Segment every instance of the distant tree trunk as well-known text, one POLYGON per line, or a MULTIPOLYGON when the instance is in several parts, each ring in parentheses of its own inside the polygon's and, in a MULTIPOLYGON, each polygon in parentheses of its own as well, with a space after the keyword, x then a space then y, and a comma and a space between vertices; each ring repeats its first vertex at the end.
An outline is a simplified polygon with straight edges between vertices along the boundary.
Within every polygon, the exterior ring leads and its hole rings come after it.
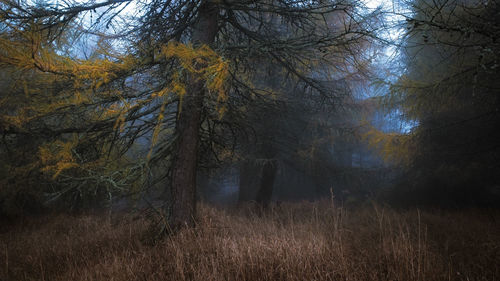
POLYGON ((263 165, 262 170, 262 174, 260 179, 260 183, 258 191, 256 198, 256 202, 264 208, 268 207, 270 203, 272 198, 273 188, 277 170, 277 160, 267 160, 263 165))
POLYGON ((263 156, 262 166, 260 179, 256 196, 256 202, 264 209, 268 207, 271 201, 273 192, 274 184, 275 179, 277 170, 277 161, 274 157, 278 154, 272 138, 265 137, 261 145, 259 153, 263 156))
MULTIPOLYGON (((177 122, 176 128, 178 135, 176 153, 172 169, 171 190, 171 199, 172 201, 170 219, 170 227, 174 230, 186 226, 191 227, 195 225, 196 202, 196 175, 198 155, 199 135, 199 130, 205 90, 203 80, 199 80, 193 75, 191 75, 187 94, 179 108, 180 112, 177 122)), ((213 45, 217 31, 217 16, 218 12, 216 6, 209 1, 205 1, 200 5, 197 22, 195 23, 192 35, 192 41, 195 46, 204 44, 213 45)))
POLYGON ((254 161, 250 160, 246 160, 240 164, 239 183, 239 188, 238 203, 248 202, 256 199, 258 181, 260 174, 260 168, 254 161))

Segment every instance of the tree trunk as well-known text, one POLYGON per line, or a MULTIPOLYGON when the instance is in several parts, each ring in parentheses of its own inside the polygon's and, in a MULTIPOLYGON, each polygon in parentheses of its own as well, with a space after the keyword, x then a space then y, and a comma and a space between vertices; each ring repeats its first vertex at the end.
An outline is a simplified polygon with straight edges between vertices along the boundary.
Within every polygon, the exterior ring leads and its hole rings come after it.
POLYGON ((240 164, 239 185, 239 191, 238 202, 239 204, 251 201, 256 200, 256 196, 259 182, 258 182, 260 174, 261 168, 258 164, 256 164, 254 160, 246 160, 240 164))
MULTIPOLYGON (((176 230, 186 226, 191 227, 195 225, 196 202, 196 175, 198 155, 199 133, 204 96, 205 92, 204 85, 204 81, 200 79, 193 74, 189 78, 190 85, 182 103, 179 107, 180 112, 177 121, 177 147, 172 170, 171 187, 170 185, 172 203, 169 223, 172 230, 176 230)), ((217 17, 218 11, 216 6, 209 1, 204 1, 200 6, 198 13, 198 18, 193 28, 192 41, 195 47, 205 44, 210 46, 214 43, 217 32, 217 17)))
POLYGON ((261 178, 259 188, 256 199, 256 202, 265 209, 269 206, 272 198, 273 188, 277 170, 277 161, 273 159, 274 160, 267 160, 263 165, 261 178))

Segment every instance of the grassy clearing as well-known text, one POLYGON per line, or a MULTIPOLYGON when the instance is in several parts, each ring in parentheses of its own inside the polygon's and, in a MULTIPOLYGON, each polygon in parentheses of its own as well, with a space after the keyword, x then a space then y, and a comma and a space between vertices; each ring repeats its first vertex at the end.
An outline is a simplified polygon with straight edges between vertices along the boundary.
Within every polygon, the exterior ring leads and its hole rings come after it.
POLYGON ((154 245, 146 243, 149 228, 146 220, 123 216, 115 217, 91 215, 72 216, 60 215, 27 220, 0 233, 0 280, 235 280, 500 280, 500 213, 474 210, 452 212, 411 210, 402 212, 374 205, 350 210, 335 207, 325 201, 320 203, 283 204, 259 216, 249 208, 222 210, 206 205, 199 207, 200 223, 196 229, 185 230, 154 245))

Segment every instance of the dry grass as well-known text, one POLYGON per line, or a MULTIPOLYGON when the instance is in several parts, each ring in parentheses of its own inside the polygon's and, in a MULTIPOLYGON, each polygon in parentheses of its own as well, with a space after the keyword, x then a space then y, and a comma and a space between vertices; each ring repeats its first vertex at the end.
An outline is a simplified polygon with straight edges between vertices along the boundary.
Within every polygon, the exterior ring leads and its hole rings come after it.
POLYGON ((471 210, 459 212, 421 212, 414 210, 401 213, 377 205, 347 211, 324 203, 283 204, 259 216, 248 209, 220 210, 206 205, 200 206, 200 225, 195 229, 185 230, 154 245, 141 242, 147 234, 148 224, 144 219, 133 220, 126 216, 111 219, 105 216, 74 216, 63 215, 34 219, 19 224, 0 234, 0 280, 248 280, 500 280, 500 230, 498 213, 471 210))

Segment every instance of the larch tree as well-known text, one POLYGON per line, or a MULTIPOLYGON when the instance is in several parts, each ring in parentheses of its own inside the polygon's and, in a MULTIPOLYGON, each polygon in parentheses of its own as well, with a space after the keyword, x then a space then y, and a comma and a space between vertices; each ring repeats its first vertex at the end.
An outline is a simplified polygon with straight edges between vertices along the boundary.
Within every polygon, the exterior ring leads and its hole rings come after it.
POLYGON ((124 189, 127 184, 146 178, 144 172, 161 162, 165 164, 164 175, 169 179, 165 190, 169 190, 167 213, 171 230, 194 225, 196 209, 196 172, 206 148, 211 154, 231 153, 226 141, 242 128, 249 104, 258 106, 258 100, 274 100, 281 87, 271 90, 259 86, 256 61, 266 61, 290 83, 325 102, 338 104, 342 93, 327 85, 335 84, 340 72, 349 73, 353 68, 363 66, 368 55, 362 50, 370 41, 376 22, 371 15, 359 12, 359 3, 352 1, 207 1, 180 1, 160 0, 146 1, 113 0, 104 2, 56 3, 49 2, 41 3, 1 1, 0 18, 3 31, 0 65, 20 70, 43 73, 62 84, 45 93, 36 92, 41 99, 35 107, 33 98, 28 99, 28 104, 1 114, 1 133, 10 137, 22 134, 43 136, 47 139, 39 148, 37 161, 42 170, 51 172, 52 179, 84 180, 107 170, 105 181, 110 188, 124 189), (73 54, 70 46, 66 53, 56 44, 62 35, 75 30, 98 39, 94 56, 83 59, 73 54), (111 165, 113 160, 126 154, 140 139, 149 138, 149 152, 140 164, 126 161, 127 170, 111 165), (125 22, 119 12, 133 2, 141 13, 125 22), (81 151, 96 149, 94 157, 81 157, 81 151), (105 28, 120 29, 118 34, 105 34, 105 28))
MULTIPOLYGON (((423 201, 429 201, 434 204, 490 204, 496 200, 494 194, 500 180, 498 176, 499 136, 497 129, 500 123, 498 90, 499 50, 498 39, 500 35, 499 7, 496 1, 407 1, 406 13, 401 13, 406 31, 400 51, 404 68, 400 73, 400 78, 392 84, 386 102, 392 110, 397 110, 402 113, 400 121, 412 123, 414 127, 402 134, 394 133, 388 134, 372 131, 372 140, 381 145, 386 155, 407 164, 407 169, 405 185, 415 190, 423 201)), ((417 195, 413 199, 419 200, 417 195)))

